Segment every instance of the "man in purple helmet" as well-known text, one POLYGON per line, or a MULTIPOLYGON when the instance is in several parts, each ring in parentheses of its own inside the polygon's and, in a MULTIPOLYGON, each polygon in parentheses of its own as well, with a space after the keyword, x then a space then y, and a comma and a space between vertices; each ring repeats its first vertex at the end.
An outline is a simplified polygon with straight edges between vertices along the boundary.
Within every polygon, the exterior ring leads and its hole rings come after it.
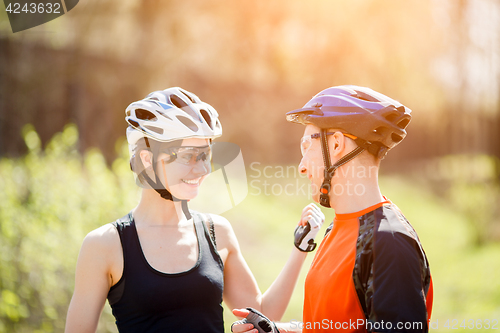
POLYGON ((250 310, 233 310, 234 315, 247 318, 232 325, 233 332, 255 332, 328 332, 336 330, 347 332, 428 332, 428 323, 432 309, 433 290, 428 261, 415 231, 396 205, 382 195, 378 185, 378 173, 380 162, 388 152, 405 138, 407 126, 411 119, 411 110, 400 103, 369 88, 348 85, 328 88, 315 95, 304 107, 287 113, 287 120, 305 125, 305 133, 301 140, 302 159, 299 165, 300 172, 308 177, 314 190, 313 199, 324 206, 333 208, 336 215, 316 253, 305 283, 303 322, 293 322, 286 324, 269 322, 263 315, 250 310))

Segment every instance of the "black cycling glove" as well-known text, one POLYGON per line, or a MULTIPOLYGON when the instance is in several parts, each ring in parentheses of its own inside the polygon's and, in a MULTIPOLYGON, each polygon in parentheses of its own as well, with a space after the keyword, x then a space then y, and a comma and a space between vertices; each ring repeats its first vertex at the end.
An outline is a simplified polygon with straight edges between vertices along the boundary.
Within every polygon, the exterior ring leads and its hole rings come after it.
POLYGON ((242 320, 234 322, 231 327, 232 332, 232 326, 236 324, 244 324, 249 323, 253 324, 256 329, 261 333, 280 333, 275 324, 275 323, 270 320, 264 315, 258 311, 252 308, 245 308, 250 312, 248 316, 242 320))

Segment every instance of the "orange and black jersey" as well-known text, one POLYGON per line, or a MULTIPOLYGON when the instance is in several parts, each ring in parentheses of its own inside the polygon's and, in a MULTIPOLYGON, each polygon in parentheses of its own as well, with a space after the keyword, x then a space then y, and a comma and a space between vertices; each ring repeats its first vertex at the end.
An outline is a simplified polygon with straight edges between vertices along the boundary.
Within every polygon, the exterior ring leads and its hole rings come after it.
POLYGON ((348 332, 427 332, 432 306, 432 284, 428 261, 415 231, 397 207, 387 200, 362 211, 350 214, 337 214, 334 221, 318 249, 306 279, 303 324, 303 332, 326 332, 337 330, 348 332))

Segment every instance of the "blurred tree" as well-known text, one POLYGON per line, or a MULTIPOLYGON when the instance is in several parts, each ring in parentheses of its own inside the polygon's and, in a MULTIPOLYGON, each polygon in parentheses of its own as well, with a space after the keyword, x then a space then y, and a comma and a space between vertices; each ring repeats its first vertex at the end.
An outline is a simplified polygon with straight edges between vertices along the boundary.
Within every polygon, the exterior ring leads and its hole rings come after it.
POLYGON ((123 111, 130 102, 142 98, 151 91, 173 86, 181 86, 196 93, 219 111, 224 128, 223 140, 234 142, 241 147, 247 164, 256 161, 272 164, 299 163, 297 143, 303 129, 285 122, 283 113, 301 106, 317 92, 329 86, 344 84, 355 84, 369 86, 402 102, 414 111, 408 137, 392 152, 383 165, 383 172, 411 170, 434 158, 459 153, 500 155, 499 66, 500 5, 497 0, 382 0, 333 0, 291 1, 287 0, 243 2, 190 0, 181 2, 152 0, 143 2, 110 0, 105 2, 89 0, 61 18, 30 30, 12 35, 4 32, 0 46, 0 155, 22 155, 26 148, 19 132, 24 123, 33 123, 45 147, 50 137, 71 120, 80 130, 79 151, 84 152, 90 147, 100 147, 109 165, 115 157, 114 142, 124 135, 123 111))
MULTIPOLYGON (((76 150, 78 135, 75 125, 69 125, 49 142, 43 153, 40 138, 31 126, 24 126, 24 137, 29 153, 21 159, 0 159, 0 264, 0 332, 60 332, 64 329, 67 307, 73 291, 74 271, 79 245, 88 231, 125 214, 136 202, 139 193, 128 168, 127 151, 114 163, 112 171, 107 166, 101 153, 91 150, 82 158, 76 150)), ((108 311, 103 315, 108 322, 113 322, 108 311)))
MULTIPOLYGON (((432 20, 432 2, 411 0, 404 3, 388 0, 383 4, 373 0, 358 0, 349 2, 317 0, 306 2, 282 0, 270 3, 262 0, 245 3, 235 3, 223 0, 208 3, 198 0, 184 2, 162 1, 137 2, 113 0, 105 3, 90 1, 71 12, 63 19, 47 25, 47 29, 56 29, 60 39, 56 49, 48 36, 37 40, 10 37, 4 42, 21 52, 34 42, 43 44, 50 57, 59 59, 50 64, 44 58, 46 73, 38 75, 39 81, 47 82, 47 76, 59 69, 65 74, 53 77, 65 103, 58 105, 52 101, 38 100, 37 104, 54 106, 48 111, 40 112, 40 118, 47 118, 46 113, 66 115, 58 118, 64 123, 71 119, 80 127, 82 151, 89 146, 99 146, 107 156, 112 155, 111 143, 124 131, 123 110, 127 104, 154 90, 177 85, 193 91, 212 104, 219 110, 225 131, 224 139, 236 142, 246 151, 248 160, 277 163, 294 162, 297 156, 284 153, 296 145, 288 140, 289 132, 300 134, 301 128, 285 125, 284 112, 302 106, 312 95, 328 86, 348 83, 370 86, 410 105, 418 112, 429 113, 439 107, 439 86, 430 73, 430 64, 439 52, 442 33, 432 20), (275 146, 288 148, 276 154, 275 146)), ((6 76, 5 95, 12 95, 10 90, 15 89, 21 97, 29 94, 31 90, 18 85, 28 79, 15 74, 6 76)), ((37 51, 35 56, 21 59, 11 54, 5 62, 29 68, 40 61, 37 51)), ((48 126, 36 121, 43 143, 55 130, 43 131, 48 126)), ((55 84, 35 85, 42 96, 50 96, 44 90, 55 84)), ((6 109, 18 109, 20 96, 13 99, 6 109)), ((30 107, 19 123, 26 123, 35 108, 30 107)))

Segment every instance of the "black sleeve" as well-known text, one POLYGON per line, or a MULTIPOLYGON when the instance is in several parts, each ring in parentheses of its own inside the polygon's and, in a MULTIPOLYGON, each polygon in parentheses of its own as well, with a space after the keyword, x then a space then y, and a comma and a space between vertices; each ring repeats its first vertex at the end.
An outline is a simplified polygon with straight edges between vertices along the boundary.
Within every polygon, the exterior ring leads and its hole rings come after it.
POLYGON ((372 332, 428 332, 427 313, 424 289, 422 279, 422 270, 420 254, 420 249, 415 239, 407 234, 392 230, 380 231, 376 233, 374 241, 372 275, 373 279, 372 288, 365 301, 370 304, 369 308, 368 319, 373 325, 372 332))

